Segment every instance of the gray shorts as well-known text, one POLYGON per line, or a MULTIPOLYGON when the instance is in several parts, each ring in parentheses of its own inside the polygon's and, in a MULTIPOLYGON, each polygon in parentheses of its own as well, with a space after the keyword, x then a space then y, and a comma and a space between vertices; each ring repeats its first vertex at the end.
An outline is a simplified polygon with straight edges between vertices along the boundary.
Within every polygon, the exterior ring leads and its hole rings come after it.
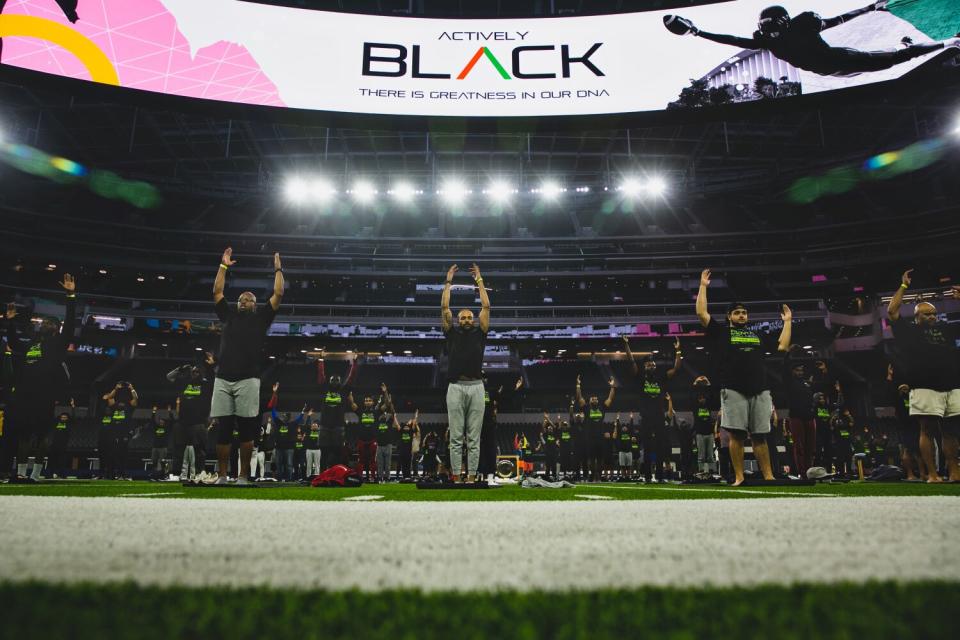
POLYGON ((633 464, 633 456, 632 452, 619 452, 619 467, 631 467, 633 464))
POLYGON ((260 394, 260 378, 251 378, 235 381, 227 381, 217 377, 213 387, 210 416, 215 418, 227 416, 254 417, 259 416, 260 394))
POLYGON ((721 427, 730 430, 746 431, 751 434, 765 434, 770 432, 771 427, 770 422, 773 410, 772 398, 769 390, 750 396, 746 396, 734 390, 725 388, 720 391, 721 405, 721 427))

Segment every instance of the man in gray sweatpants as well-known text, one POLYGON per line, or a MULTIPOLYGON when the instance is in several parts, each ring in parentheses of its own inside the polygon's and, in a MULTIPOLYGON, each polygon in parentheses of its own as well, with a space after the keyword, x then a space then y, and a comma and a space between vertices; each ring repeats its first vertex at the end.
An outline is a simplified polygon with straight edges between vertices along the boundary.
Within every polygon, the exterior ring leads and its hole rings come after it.
POLYGON ((470 271, 475 283, 481 302, 479 322, 475 324, 473 312, 467 309, 460 309, 455 326, 450 306, 452 280, 459 267, 455 264, 448 270, 442 298, 442 326, 446 341, 448 361, 448 381, 447 400, 451 469, 452 479, 457 483, 463 475, 463 449, 467 450, 467 468, 464 480, 471 483, 475 482, 479 461, 479 443, 485 406, 482 370, 485 342, 489 327, 490 301, 478 266, 473 264, 470 271))

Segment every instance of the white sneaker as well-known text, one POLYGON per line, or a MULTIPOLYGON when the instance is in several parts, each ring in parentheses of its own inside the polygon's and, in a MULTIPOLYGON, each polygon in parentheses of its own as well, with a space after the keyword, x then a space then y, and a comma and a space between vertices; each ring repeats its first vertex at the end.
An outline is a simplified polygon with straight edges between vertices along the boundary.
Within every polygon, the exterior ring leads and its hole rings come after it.
POLYGON ((488 475, 486 479, 487 484, 491 486, 495 486, 499 485, 499 483, 494 474, 488 474, 488 475))
POLYGON ((166 479, 166 481, 173 482, 178 482, 180 481, 180 477, 176 475, 170 474, 166 479))
POLYGON ((236 485, 250 485, 252 484, 248 478, 244 477, 239 477, 235 482, 236 485))
POLYGON ((227 485, 229 481, 227 477, 225 476, 219 476, 216 480, 211 483, 211 484, 218 485, 227 485))

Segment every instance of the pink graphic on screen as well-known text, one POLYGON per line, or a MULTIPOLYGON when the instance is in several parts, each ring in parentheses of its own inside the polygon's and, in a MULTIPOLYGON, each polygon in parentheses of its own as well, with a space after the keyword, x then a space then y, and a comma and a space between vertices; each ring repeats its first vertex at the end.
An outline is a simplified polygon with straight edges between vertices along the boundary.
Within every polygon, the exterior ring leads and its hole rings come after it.
MULTIPOLYGON (((123 87, 168 93, 190 97, 275 106, 285 106, 275 85, 243 45, 222 41, 198 50, 192 58, 189 44, 178 28, 174 17, 159 0, 80 0, 77 9, 80 20, 72 26, 54 0, 8 0, 2 13, 35 16, 55 21, 75 29, 98 45, 114 64, 123 87)), ((90 80, 89 72, 73 54, 52 43, 24 37, 3 38, 3 63, 19 67, 75 78, 90 80)))

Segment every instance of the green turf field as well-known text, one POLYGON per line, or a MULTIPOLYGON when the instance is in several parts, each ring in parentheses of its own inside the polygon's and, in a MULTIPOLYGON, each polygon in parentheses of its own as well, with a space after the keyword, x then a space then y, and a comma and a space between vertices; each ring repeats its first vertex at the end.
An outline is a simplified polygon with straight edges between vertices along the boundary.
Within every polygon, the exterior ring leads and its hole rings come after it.
POLYGON ((957 583, 924 582, 905 585, 881 583, 727 589, 682 589, 658 588, 560 593, 510 593, 426 594, 414 591, 355 592, 282 591, 266 589, 231 589, 142 588, 131 585, 94 585, 0 584, 0 600, 3 604, 0 638, 100 638, 140 640, 182 638, 280 639, 347 638, 355 640, 452 638, 468 640, 548 638, 552 640, 650 638, 685 640, 720 638, 780 640, 822 638, 852 639, 954 638, 960 594, 957 583))
POLYGON ((67 481, 42 482, 38 484, 0 484, 0 496, 11 495, 93 497, 142 497, 162 499, 166 497, 208 499, 307 500, 333 501, 366 496, 379 496, 388 501, 457 501, 584 500, 583 495, 602 496, 617 500, 731 499, 819 496, 838 497, 892 496, 960 496, 960 484, 884 483, 853 482, 790 487, 756 487, 734 488, 721 485, 641 485, 621 483, 605 484, 583 484, 569 489, 522 489, 515 485, 483 490, 419 490, 412 484, 366 485, 356 488, 274 487, 267 483, 256 488, 185 487, 178 483, 113 481, 67 481))

